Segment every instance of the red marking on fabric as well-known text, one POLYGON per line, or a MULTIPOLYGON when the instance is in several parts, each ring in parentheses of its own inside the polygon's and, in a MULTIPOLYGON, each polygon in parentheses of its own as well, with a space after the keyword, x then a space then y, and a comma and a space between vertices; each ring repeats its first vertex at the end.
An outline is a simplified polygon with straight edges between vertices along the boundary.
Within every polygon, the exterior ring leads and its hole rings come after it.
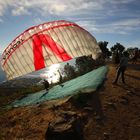
MULTIPOLYGON (((74 24, 71 23, 70 24, 66 24, 62 25, 54 26, 50 28, 45 29, 37 33, 38 34, 43 32, 46 31, 56 28, 70 26, 75 26, 81 28, 79 29, 84 29, 82 28, 76 24, 72 23, 74 24)), ((33 37, 35 35, 30 36, 28 39, 27 39, 22 42, 18 47, 15 47, 17 48, 13 50, 3 63, 2 66, 3 66, 3 68, 6 63, 8 59, 9 59, 13 52, 15 52, 15 50, 19 48, 21 45, 22 47, 22 43, 23 44, 33 37)), ((10 45, 6 48, 6 49, 10 47, 10 45)), ((6 51, 5 49, 4 53, 6 51)), ((33 28, 33 27, 32 26, 32 28, 33 28)), ((25 32, 24 31, 24 33, 25 33, 25 32)), ((22 34, 21 33, 21 35, 22 35, 22 34)), ((61 48, 61 47, 60 46, 60 48, 61 48)), ((64 55, 63 54, 63 56, 64 56, 64 55)))
POLYGON ((42 44, 40 40, 37 35, 33 37, 33 43, 32 41, 33 45, 33 52, 34 56, 33 54, 34 60, 35 71, 36 70, 38 70, 42 68, 45 68, 44 57, 43 58, 42 44))
POLYGON ((49 36, 45 34, 41 34, 39 35, 37 34, 33 36, 33 48, 34 62, 35 70, 39 70, 40 69, 45 68, 45 63, 43 55, 42 47, 42 43, 46 45, 44 46, 46 47, 52 51, 56 57, 60 58, 63 61, 67 61, 73 58, 69 55, 67 53, 62 47, 59 46, 61 45, 56 44, 56 42, 49 36))

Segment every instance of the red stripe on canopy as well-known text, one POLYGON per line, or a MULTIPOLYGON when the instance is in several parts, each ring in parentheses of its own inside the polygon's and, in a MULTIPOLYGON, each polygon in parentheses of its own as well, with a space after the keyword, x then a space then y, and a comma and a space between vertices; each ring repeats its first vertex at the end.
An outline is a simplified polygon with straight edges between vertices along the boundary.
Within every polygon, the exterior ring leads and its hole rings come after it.
POLYGON ((45 47, 49 48, 54 54, 56 56, 62 60, 63 61, 67 61, 73 58, 69 55, 67 53, 64 49, 65 48, 63 48, 54 41, 51 37, 46 34, 35 34, 33 37, 33 48, 34 62, 35 70, 39 70, 40 69, 45 68, 45 63, 43 55, 42 44, 42 43, 45 44, 45 47))

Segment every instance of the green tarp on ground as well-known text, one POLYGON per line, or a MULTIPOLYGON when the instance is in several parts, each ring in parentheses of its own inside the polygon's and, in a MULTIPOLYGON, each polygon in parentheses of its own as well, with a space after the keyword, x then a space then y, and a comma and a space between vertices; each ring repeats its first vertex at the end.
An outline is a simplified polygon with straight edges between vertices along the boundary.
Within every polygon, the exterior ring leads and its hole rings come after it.
POLYGON ((81 92, 86 92, 95 91, 97 88, 103 81, 105 77, 108 70, 108 68, 107 66, 103 66, 90 72, 86 74, 69 81, 68 81, 62 84, 64 85, 63 87, 59 85, 55 86, 49 90, 50 91, 46 94, 43 93, 47 92, 44 90, 31 94, 26 97, 23 98, 19 100, 17 100, 10 105, 10 106, 15 107, 30 105, 31 105, 43 102, 44 101, 57 99, 62 98, 67 96, 71 96, 77 94, 81 92))

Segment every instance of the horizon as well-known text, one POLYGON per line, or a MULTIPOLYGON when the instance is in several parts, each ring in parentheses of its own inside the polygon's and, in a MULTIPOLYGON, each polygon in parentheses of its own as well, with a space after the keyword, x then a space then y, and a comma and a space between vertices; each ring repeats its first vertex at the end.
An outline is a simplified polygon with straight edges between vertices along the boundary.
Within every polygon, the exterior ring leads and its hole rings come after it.
POLYGON ((112 1, 106 0, 89 0, 85 2, 84 0, 76 0, 78 1, 70 0, 69 2, 65 0, 54 0, 53 2, 49 0, 37 2, 34 0, 24 0, 18 1, 8 0, 6 1, 0 0, 0 41, 1 39, 0 46, 0 52, 2 52, 16 37, 27 29, 33 26, 46 22, 58 20, 65 20, 73 22, 79 25, 88 31, 96 38, 97 42, 102 41, 108 41, 109 43, 107 47, 109 48, 118 42, 122 44, 125 48, 132 47, 136 47, 140 48, 140 43, 139 39, 140 35, 140 17, 139 19, 140 11, 140 1, 136 0, 123 0, 119 1, 113 0, 112 1))

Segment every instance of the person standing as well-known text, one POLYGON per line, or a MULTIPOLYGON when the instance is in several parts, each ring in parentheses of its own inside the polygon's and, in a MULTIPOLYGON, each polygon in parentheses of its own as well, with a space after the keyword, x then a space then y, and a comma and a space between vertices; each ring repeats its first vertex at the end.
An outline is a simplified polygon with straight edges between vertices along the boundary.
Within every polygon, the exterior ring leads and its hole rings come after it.
POLYGON ((121 73, 122 82, 125 84, 125 79, 124 74, 128 65, 128 53, 126 52, 124 52, 119 64, 117 68, 117 72, 115 80, 114 79, 113 84, 117 84, 118 79, 121 73))

